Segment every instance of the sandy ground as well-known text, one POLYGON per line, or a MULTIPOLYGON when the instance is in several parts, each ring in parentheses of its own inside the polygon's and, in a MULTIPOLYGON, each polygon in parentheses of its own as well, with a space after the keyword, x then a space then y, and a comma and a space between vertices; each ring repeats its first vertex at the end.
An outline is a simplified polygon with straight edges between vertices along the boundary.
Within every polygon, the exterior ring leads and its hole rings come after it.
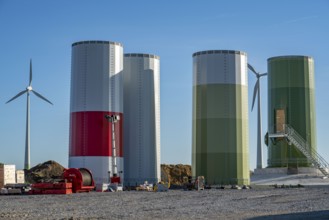
POLYGON ((259 186, 249 190, 236 190, 230 189, 218 190, 214 189, 201 191, 192 191, 172 190, 168 192, 135 192, 137 191, 110 193, 95 193, 97 192, 66 195, 35 195, 13 196, 0 196, 0 219, 290 219, 329 219, 329 186, 316 186, 301 188, 287 188, 281 189, 270 187, 261 187, 259 186))

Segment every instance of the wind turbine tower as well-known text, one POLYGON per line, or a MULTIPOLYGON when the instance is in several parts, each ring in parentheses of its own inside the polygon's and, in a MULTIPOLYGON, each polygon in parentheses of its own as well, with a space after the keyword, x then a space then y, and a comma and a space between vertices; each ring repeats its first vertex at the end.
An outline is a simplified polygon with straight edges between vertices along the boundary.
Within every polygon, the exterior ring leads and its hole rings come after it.
POLYGON ((28 87, 24 90, 20 92, 15 96, 8 101, 7 100, 6 104, 12 101, 17 98, 26 93, 27 95, 27 102, 26 121, 26 131, 25 150, 25 154, 24 169, 28 170, 29 168, 30 170, 30 94, 31 92, 36 95, 36 96, 53 105, 50 101, 34 90, 33 91, 32 84, 32 60, 30 60, 30 68, 29 83, 28 87))
POLYGON ((262 74, 258 72, 249 64, 248 63, 248 68, 256 75, 257 79, 256 83, 254 87, 253 98, 252 107, 251 111, 253 110, 255 99, 257 94, 258 104, 258 110, 257 129, 257 169, 262 169, 263 160, 262 155, 262 143, 261 138, 262 140, 261 121, 261 114, 260 87, 260 81, 259 81, 262 76, 266 76, 268 74, 266 73, 262 73, 262 74))

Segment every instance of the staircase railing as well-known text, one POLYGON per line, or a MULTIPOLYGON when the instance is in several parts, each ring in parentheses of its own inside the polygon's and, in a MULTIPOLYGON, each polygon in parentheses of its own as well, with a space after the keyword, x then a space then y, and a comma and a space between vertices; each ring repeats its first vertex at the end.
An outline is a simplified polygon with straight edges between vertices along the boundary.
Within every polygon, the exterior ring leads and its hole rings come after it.
POLYGON ((285 135, 289 142, 290 142, 308 158, 313 164, 313 165, 317 168, 323 173, 325 177, 329 177, 329 174, 326 168, 329 168, 329 164, 320 154, 319 155, 315 149, 310 147, 308 143, 298 132, 293 129, 290 125, 286 124, 284 128, 285 132, 285 135))

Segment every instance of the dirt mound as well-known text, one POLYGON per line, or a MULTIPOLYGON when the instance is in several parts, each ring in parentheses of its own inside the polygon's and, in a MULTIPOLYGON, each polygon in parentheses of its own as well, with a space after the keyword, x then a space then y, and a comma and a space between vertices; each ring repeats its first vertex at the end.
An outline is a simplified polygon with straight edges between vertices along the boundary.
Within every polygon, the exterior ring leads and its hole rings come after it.
POLYGON ((62 174, 65 168, 55 161, 50 160, 40 164, 39 164, 29 170, 25 171, 25 176, 26 182, 33 183, 44 182, 48 182, 53 180, 54 179, 61 179, 62 174))
POLYGON ((170 184, 177 185, 182 185, 183 183, 183 177, 186 176, 191 176, 192 174, 191 169, 191 165, 186 165, 180 164, 174 165, 168 164, 170 165, 165 164, 161 164, 161 180, 165 182, 170 182, 170 184))

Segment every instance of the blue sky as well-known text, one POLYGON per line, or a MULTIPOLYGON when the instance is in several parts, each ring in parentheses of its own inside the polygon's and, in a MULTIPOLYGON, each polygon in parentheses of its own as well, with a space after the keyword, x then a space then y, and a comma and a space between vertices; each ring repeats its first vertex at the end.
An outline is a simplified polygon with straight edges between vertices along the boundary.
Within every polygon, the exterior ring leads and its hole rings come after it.
MULTIPOLYGON (((28 83, 29 59, 33 58, 33 88, 53 102, 54 107, 32 95, 31 100, 31 162, 32 166, 50 159, 55 160, 67 167, 68 160, 70 82, 71 56, 71 44, 76 41, 85 40, 109 40, 123 43, 125 53, 152 53, 160 56, 161 62, 161 157, 162 163, 191 163, 192 105, 192 53, 202 50, 225 49, 241 50, 248 53, 248 61, 261 72, 267 72, 267 58, 282 55, 309 55, 315 59, 315 73, 318 152, 329 161, 328 135, 329 89, 329 0, 289 0, 264 1, 258 0, 242 1, 186 1, 109 1, 59 0, 55 1, 33 0, 28 1, 8 0, 0 0, 0 74, 1 78, 0 97, 0 162, 16 164, 19 169, 23 167, 24 154, 26 97, 21 97, 8 104, 3 104, 19 92, 25 89, 28 83)), ((256 168, 256 111, 249 113, 249 125, 250 169, 256 168)), ((267 80, 263 77, 261 86, 262 95, 263 133, 267 131, 267 80)), ((249 72, 249 105, 251 106, 253 88, 256 78, 249 72)), ((264 165, 266 165, 266 146, 264 146, 264 165)))

